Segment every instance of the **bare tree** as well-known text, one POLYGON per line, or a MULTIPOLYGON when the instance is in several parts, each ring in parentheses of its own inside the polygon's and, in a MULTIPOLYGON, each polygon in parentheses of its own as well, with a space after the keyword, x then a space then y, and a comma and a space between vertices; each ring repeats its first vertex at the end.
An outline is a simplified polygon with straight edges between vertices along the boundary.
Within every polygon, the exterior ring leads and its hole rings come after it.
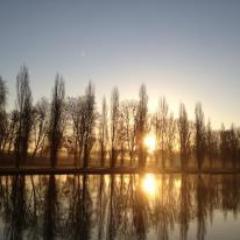
POLYGON ((148 107, 147 109, 148 98, 145 85, 141 85, 139 93, 139 101, 138 106, 137 117, 136 122, 137 120, 136 127, 137 125, 136 131, 138 154, 139 167, 142 168, 144 168, 146 163, 146 149, 144 145, 144 138, 147 132, 148 127, 147 126, 147 117, 148 107))
POLYGON ((176 138, 176 120, 174 118, 173 114, 170 114, 170 116, 168 120, 167 129, 167 141, 166 139, 167 145, 167 149, 168 157, 170 164, 171 168, 173 165, 173 161, 174 149, 176 138))
POLYGON ((213 164, 213 156, 214 154, 213 149, 214 141, 213 137, 213 133, 210 120, 209 120, 207 125, 206 136, 206 152, 208 157, 209 165, 210 163, 210 168, 212 168, 213 164))
POLYGON ((69 110, 71 117, 73 125, 74 144, 73 144, 75 159, 75 166, 80 165, 82 158, 83 160, 83 167, 87 167, 89 163, 90 154, 95 141, 94 130, 96 122, 95 98, 94 88, 91 82, 90 82, 86 89, 85 95, 81 97, 77 98, 70 98, 68 104, 69 110))
POLYGON ((229 159, 229 148, 230 150, 229 141, 229 131, 226 130, 224 125, 223 123, 220 131, 220 152, 222 163, 222 167, 225 168, 226 168, 227 164, 227 160, 229 159))
POLYGON ((219 133, 218 131, 214 131, 212 128, 210 120, 209 120, 207 125, 206 134, 206 152, 208 159, 210 167, 211 168, 213 168, 213 160, 214 160, 218 157, 219 153, 218 151, 219 145, 219 133))
POLYGON ((73 136, 73 146, 74 156, 75 166, 77 167, 78 164, 80 164, 81 156, 81 152, 83 140, 83 135, 84 129, 82 125, 83 123, 83 119, 84 109, 83 104, 84 106, 84 101, 83 97, 78 97, 80 98, 70 98, 68 102, 68 110, 70 114, 72 122, 73 136))
POLYGON ((124 101, 121 105, 121 112, 123 120, 123 128, 122 130, 124 135, 124 139, 126 143, 126 148, 128 151, 129 156, 130 160, 130 165, 133 166, 134 162, 134 158, 136 147, 136 133, 137 113, 138 103, 135 101, 124 101))
POLYGON ((8 118, 7 119, 6 106, 6 100, 7 90, 6 85, 1 76, 0 77, 0 154, 4 151, 4 147, 7 136, 8 118))
POLYGON ((63 136, 64 110, 64 109, 65 87, 63 79, 58 75, 57 74, 56 78, 52 96, 51 109, 50 115, 49 130, 48 138, 50 146, 50 155, 51 165, 52 167, 56 167, 58 154, 61 144, 63 136))
POLYGON ((117 153, 118 145, 117 147, 119 128, 119 92, 117 88, 115 87, 112 92, 111 101, 111 168, 114 168, 116 164, 117 157, 117 153))
POLYGON ((85 115, 84 118, 85 122, 84 145, 83 166, 84 168, 88 167, 90 154, 91 151, 94 143, 95 138, 94 137, 94 130, 96 117, 95 108, 95 95, 94 88, 91 82, 90 81, 86 90, 85 97, 85 112, 84 110, 85 115))
POLYGON ((107 151, 108 139, 108 124, 107 107, 106 99, 104 96, 102 103, 102 111, 100 119, 99 130, 99 137, 100 147, 101 165, 102 167, 105 166, 106 155, 107 151))
POLYGON ((178 124, 180 147, 180 152, 181 166, 182 170, 185 170, 187 165, 190 151, 190 128, 189 124, 188 117, 185 106, 182 102, 180 105, 179 116, 178 124))
MULTIPOLYGON (((168 105, 166 100, 164 96, 163 98, 160 99, 159 106, 159 110, 156 116, 155 128, 158 148, 160 150, 161 154, 161 158, 162 168, 164 169, 166 164, 165 162, 166 158, 167 146, 167 134, 168 126, 167 128, 168 122, 168 105)), ((155 160, 158 160, 158 155, 157 153, 157 159, 155 160)))
POLYGON ((4 82, 1 76, 0 77, 0 108, 1 110, 5 109, 6 101, 7 90, 5 80, 4 82))
POLYGON ((222 167, 225 168, 231 163, 233 168, 236 168, 237 166, 237 162, 239 147, 239 138, 238 133, 233 124, 232 125, 230 129, 225 129, 225 127, 223 124, 220 133, 220 150, 222 161, 222 167))
POLYGON ((48 124, 49 119, 48 114, 49 105, 48 101, 44 98, 43 98, 35 105, 33 113, 34 111, 33 132, 33 140, 34 146, 33 148, 32 159, 35 157, 38 152, 42 152, 41 153, 42 156, 45 140, 47 136, 47 132, 49 123, 48 124))
POLYGON ((198 170, 201 170, 202 168, 203 163, 205 154, 205 131, 204 114, 202 110, 202 107, 200 103, 197 103, 195 109, 195 141, 196 155, 198 170))
POLYGON ((119 118, 119 134, 118 141, 120 157, 121 166, 124 166, 125 163, 126 153, 128 146, 128 135, 129 127, 126 114, 127 114, 126 109, 125 102, 122 102, 120 105, 119 118))
POLYGON ((238 152, 239 146, 239 140, 237 131, 233 123, 230 130, 229 138, 231 139, 229 139, 230 143, 229 146, 230 144, 230 157, 232 162, 232 166, 235 170, 237 167, 238 152))
POLYGON ((29 84, 29 76, 28 69, 24 66, 22 67, 21 67, 20 71, 17 76, 17 109, 19 113, 19 118, 18 129, 16 138, 15 142, 16 164, 17 169, 19 167, 21 162, 26 160, 27 156, 30 134, 32 123, 32 97, 31 90, 29 84))
POLYGON ((19 118, 19 114, 17 110, 15 110, 11 112, 9 118, 8 134, 7 141, 7 153, 10 154, 14 149, 14 143, 17 133, 19 118))

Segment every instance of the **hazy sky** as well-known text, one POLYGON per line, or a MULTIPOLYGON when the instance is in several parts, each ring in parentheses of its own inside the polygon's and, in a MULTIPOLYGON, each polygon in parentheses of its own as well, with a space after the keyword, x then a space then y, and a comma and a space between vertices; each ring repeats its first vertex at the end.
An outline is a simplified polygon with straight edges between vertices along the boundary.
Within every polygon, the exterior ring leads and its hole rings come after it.
POLYGON ((9 90, 9 105, 14 106, 16 75, 21 65, 26 64, 30 71, 31 83, 34 99, 44 96, 49 97, 56 73, 62 74, 66 82, 67 95, 76 96, 83 93, 88 81, 93 80, 99 100, 105 94, 109 97, 112 87, 118 85, 121 98, 137 98, 140 83, 146 83, 150 100, 150 109, 153 110, 157 105, 159 96, 166 96, 173 111, 177 114, 179 102, 183 101, 187 106, 190 116, 193 116, 193 109, 196 102, 201 101, 206 114, 218 127, 222 121, 228 126, 232 121, 239 125, 240 121, 240 1, 234 0, 170 1, 111 0, 107 1, 98 0, 94 1, 69 0, 61 1, 42 0, 22 1, 0 0, 0 74, 7 82, 9 90))

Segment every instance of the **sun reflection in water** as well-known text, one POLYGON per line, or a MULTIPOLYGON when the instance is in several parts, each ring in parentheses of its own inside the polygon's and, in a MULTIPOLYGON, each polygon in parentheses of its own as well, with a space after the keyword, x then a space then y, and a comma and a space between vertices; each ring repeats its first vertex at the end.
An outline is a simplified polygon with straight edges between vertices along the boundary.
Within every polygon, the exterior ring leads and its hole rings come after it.
POLYGON ((180 189, 182 184, 180 179, 175 179, 174 183, 175 189, 179 190, 180 189))
POLYGON ((154 174, 147 174, 143 177, 142 182, 142 190, 149 196, 154 196, 156 192, 156 179, 154 174))

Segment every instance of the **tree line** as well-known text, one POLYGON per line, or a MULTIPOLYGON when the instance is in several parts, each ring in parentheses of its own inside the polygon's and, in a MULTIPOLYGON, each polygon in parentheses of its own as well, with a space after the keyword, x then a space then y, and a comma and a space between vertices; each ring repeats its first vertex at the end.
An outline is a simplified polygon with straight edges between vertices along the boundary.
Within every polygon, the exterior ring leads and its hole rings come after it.
POLYGON ((148 113, 148 97, 145 85, 141 85, 139 91, 139 98, 135 100, 120 100, 118 87, 113 87, 109 106, 107 102, 107 98, 103 97, 101 108, 97 110, 94 85, 89 82, 83 95, 76 97, 66 97, 64 80, 61 75, 56 76, 50 103, 46 98, 42 98, 34 104, 30 85, 30 78, 28 69, 23 65, 16 77, 16 108, 9 113, 6 109, 8 93, 6 83, 0 76, 0 151, 1 159, 14 159, 15 166, 18 168, 23 165, 36 161, 40 162, 44 159, 49 159, 52 168, 56 167, 61 158, 72 159, 75 167, 89 168, 94 162, 103 167, 131 166, 145 168, 151 162, 155 167, 168 168, 180 167, 183 171, 194 166, 199 170, 205 167, 212 168, 219 167, 236 169, 240 167, 240 130, 232 124, 231 129, 226 129, 223 124, 220 130, 213 130, 210 121, 206 122, 201 103, 197 103, 195 107, 195 119, 190 121, 185 105, 181 103, 179 109, 179 114, 176 118, 170 111, 167 101, 164 97, 160 98, 158 110, 154 113, 148 113), (144 140, 150 132, 156 137, 156 148, 153 153, 149 152, 144 140))

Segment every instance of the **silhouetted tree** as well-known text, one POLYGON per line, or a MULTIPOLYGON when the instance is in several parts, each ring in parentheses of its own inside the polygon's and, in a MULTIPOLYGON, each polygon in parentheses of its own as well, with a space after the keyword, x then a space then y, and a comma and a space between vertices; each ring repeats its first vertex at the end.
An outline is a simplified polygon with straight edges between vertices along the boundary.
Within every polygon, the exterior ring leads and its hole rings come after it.
POLYGON ((114 168, 116 165, 117 158, 118 144, 119 126, 119 92, 117 88, 114 88, 112 92, 111 101, 111 168, 114 168))
POLYGON ((222 167, 225 168, 227 167, 228 160, 230 160, 230 147, 231 149, 230 142, 230 131, 226 130, 224 125, 223 123, 220 133, 220 151, 222 163, 222 167))
POLYGON ((130 160, 130 164, 132 167, 134 162, 134 158, 136 147, 136 137, 137 113, 138 103, 135 101, 124 101, 121 105, 121 113, 123 120, 123 127, 122 131, 125 136, 124 135, 124 139, 126 142, 126 148, 127 148, 130 160))
POLYGON ((186 111, 184 103, 180 104, 179 117, 178 123, 179 137, 180 151, 181 167, 184 171, 187 165, 190 151, 190 129, 187 112, 186 111))
POLYGON ((146 163, 146 150, 144 144, 144 138, 147 132, 147 117, 148 107, 147 109, 148 98, 145 85, 141 85, 139 92, 139 99, 137 112, 136 125, 136 137, 138 156, 138 163, 140 168, 144 168, 146 163))
POLYGON ((168 105, 166 100, 164 96, 163 98, 160 99, 159 106, 159 110, 157 114, 156 121, 156 134, 158 147, 160 151, 161 155, 161 160, 162 168, 164 169, 166 164, 165 159, 166 161, 167 140, 167 136, 168 114, 168 105))
POLYGON ((68 103, 68 112, 70 113, 71 121, 72 119, 73 139, 73 147, 74 157, 74 161, 76 168, 79 164, 80 166, 81 156, 81 152, 83 143, 84 127, 83 125, 84 121, 83 122, 84 106, 83 108, 84 102, 83 97, 78 97, 80 98, 69 98, 68 103))
POLYGON ((6 85, 1 76, 0 77, 0 154, 4 151, 5 143, 7 136, 8 121, 7 117, 6 108, 5 110, 6 106, 7 90, 6 85))
POLYGON ((63 136, 64 110, 64 106, 65 88, 63 78, 58 75, 56 76, 55 85, 53 91, 51 106, 50 119, 49 128, 49 132, 48 136, 50 147, 50 153, 51 167, 56 167, 58 154, 61 144, 63 136))
POLYGON ((203 163, 205 155, 205 129, 204 118, 204 114, 202 110, 202 107, 200 103, 197 103, 195 109, 195 141, 196 155, 198 170, 201 170, 202 168, 203 163))
POLYGON ((176 144, 176 120, 174 118, 173 114, 170 114, 170 116, 168 120, 167 133, 167 138, 166 143, 167 141, 167 147, 168 157, 170 164, 171 168, 173 165, 174 148, 174 147, 176 144))
POLYGON ((9 118, 8 134, 7 145, 7 153, 10 154, 14 149, 14 141, 16 137, 17 133, 18 124, 19 120, 19 114, 17 110, 15 110, 11 112, 9 118))
POLYGON ((102 103, 102 112, 100 117, 99 132, 100 151, 101 164, 102 168, 105 164, 107 150, 108 142, 108 124, 107 107, 106 99, 104 96, 102 103))
POLYGON ((46 137, 47 137, 47 132, 49 123, 47 122, 49 121, 48 114, 49 103, 48 102, 45 98, 43 98, 35 105, 33 113, 34 111, 33 129, 33 138, 34 146, 32 154, 32 160, 40 150, 41 156, 43 151, 43 150, 46 137))
POLYGON ((84 139, 83 166, 84 168, 88 167, 90 154, 92 148, 94 143, 94 130, 96 117, 95 108, 95 95, 94 88, 91 82, 90 82, 86 90, 85 96, 85 100, 84 109, 85 109, 84 114, 84 122, 85 120, 84 127, 85 125, 84 139))
POLYGON ((26 160, 27 156, 29 143, 30 133, 32 125, 32 97, 31 90, 29 84, 29 76, 28 69, 24 66, 23 66, 17 76, 17 85, 16 83, 17 91, 17 110, 19 113, 19 118, 17 134, 15 141, 16 164, 16 167, 19 168, 21 162, 26 160))
POLYGON ((214 148, 215 150, 214 138, 214 134, 212 130, 211 123, 212 122, 208 121, 206 132, 206 152, 208 157, 209 165, 210 163, 210 168, 214 167, 213 166, 213 158, 215 153, 214 148))
POLYGON ((229 142, 230 148, 230 157, 232 162, 232 166, 235 170, 237 167, 238 152, 239 146, 239 140, 237 131, 234 126, 233 123, 230 130, 229 136, 230 140, 229 138, 230 144, 229 142))
POLYGON ((119 113, 119 125, 118 140, 119 150, 120 160, 121 166, 124 166, 125 162, 125 157, 127 142, 127 133, 125 117, 123 109, 124 109, 123 103, 120 104, 119 113))
POLYGON ((86 89, 85 95, 78 98, 70 98, 68 102, 68 109, 71 117, 73 130, 73 149, 75 162, 75 166, 80 166, 82 159, 83 161, 83 167, 87 167, 89 163, 90 154, 94 144, 96 138, 94 134, 95 127, 97 114, 95 108, 95 95, 94 88, 91 82, 90 82, 86 89))

